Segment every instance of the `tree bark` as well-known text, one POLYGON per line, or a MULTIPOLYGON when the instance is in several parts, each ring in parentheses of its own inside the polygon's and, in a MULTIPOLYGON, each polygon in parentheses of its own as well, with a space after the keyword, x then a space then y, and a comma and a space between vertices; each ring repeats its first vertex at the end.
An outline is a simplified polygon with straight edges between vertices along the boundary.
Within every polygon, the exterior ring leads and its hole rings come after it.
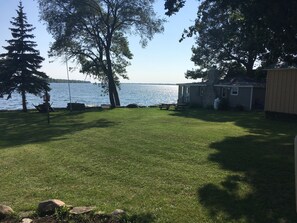
POLYGON ((250 55, 248 58, 247 65, 246 63, 247 76, 252 77, 253 77, 254 72, 253 67, 254 67, 255 59, 250 55))
POLYGON ((109 49, 110 48, 106 49, 106 53, 107 65, 108 65, 107 69, 108 75, 107 73, 108 78, 109 96, 112 109, 113 108, 117 107, 115 106, 120 106, 120 101, 117 89, 113 75, 112 68, 112 64, 111 62, 109 49))
POLYGON ((23 112, 27 112, 27 107, 26 103, 27 105, 26 100, 26 95, 24 90, 23 89, 21 94, 22 96, 22 102, 23 112))
POLYGON ((115 106, 120 106, 120 102, 117 90, 114 79, 112 73, 113 72, 108 71, 109 75, 108 73, 108 82, 109 92, 109 96, 112 109, 113 108, 117 107, 115 106))

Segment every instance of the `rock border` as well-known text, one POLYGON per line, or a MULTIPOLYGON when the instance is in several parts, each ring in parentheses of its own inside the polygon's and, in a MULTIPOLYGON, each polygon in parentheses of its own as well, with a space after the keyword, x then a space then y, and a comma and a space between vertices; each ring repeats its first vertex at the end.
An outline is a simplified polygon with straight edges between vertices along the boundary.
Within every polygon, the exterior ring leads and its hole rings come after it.
POLYGON ((70 205, 66 205, 63 201, 56 199, 48 199, 50 200, 41 201, 38 205, 35 212, 30 211, 17 213, 10 207, 5 205, 0 205, 0 222, 11 223, 9 222, 17 223, 17 222, 21 223, 50 222, 68 222, 68 220, 72 222, 81 222, 82 218, 84 221, 90 218, 90 222, 99 222, 97 223, 110 222, 117 223, 121 221, 121 219, 126 217, 126 212, 121 209, 117 209, 110 213, 109 214, 101 211, 96 211, 97 208, 94 206, 89 207, 87 206, 83 206, 75 207, 70 205))

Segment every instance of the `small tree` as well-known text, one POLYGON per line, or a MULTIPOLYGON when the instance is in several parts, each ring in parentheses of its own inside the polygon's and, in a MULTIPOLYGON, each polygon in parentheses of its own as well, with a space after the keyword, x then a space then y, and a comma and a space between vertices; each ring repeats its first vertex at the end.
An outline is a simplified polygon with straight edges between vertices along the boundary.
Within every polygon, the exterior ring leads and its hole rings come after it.
POLYGON ((14 28, 10 28, 13 39, 7 41, 9 45, 3 48, 8 52, 6 53, 0 54, 0 97, 3 97, 8 94, 7 99, 11 98, 12 93, 15 92, 21 94, 23 111, 27 111, 26 93, 30 93, 36 95, 40 94, 42 92, 50 90, 47 80, 48 76, 43 72, 38 71, 44 58, 41 57, 38 50, 34 49, 37 45, 36 43, 30 40, 34 38, 34 34, 30 34, 35 28, 30 24, 28 24, 26 15, 23 11, 22 1, 20 1, 17 12, 17 17, 13 17, 11 23, 14 28))

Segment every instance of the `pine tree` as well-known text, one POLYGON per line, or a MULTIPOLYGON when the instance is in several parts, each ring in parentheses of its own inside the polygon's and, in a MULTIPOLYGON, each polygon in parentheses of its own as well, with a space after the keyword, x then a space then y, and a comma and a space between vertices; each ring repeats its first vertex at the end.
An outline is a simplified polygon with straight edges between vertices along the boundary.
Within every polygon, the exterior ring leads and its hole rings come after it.
POLYGON ((40 55, 39 51, 34 48, 38 45, 32 40, 35 36, 31 33, 35 28, 30 24, 28 24, 26 15, 23 11, 23 6, 20 0, 17 12, 17 17, 13 17, 11 23, 14 28, 10 28, 13 39, 7 40, 8 46, 2 47, 8 52, 6 53, 0 54, 0 97, 3 97, 8 94, 7 99, 11 98, 13 92, 21 93, 23 111, 26 112, 27 108, 26 93, 37 95, 50 90, 47 80, 48 76, 43 72, 37 70, 41 68, 41 64, 44 59, 40 55))

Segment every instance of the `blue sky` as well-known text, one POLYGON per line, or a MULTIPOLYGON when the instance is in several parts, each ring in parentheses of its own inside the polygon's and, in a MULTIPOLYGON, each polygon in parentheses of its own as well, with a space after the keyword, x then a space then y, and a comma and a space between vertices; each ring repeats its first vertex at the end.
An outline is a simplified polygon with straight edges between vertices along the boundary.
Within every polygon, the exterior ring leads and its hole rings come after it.
MULTIPOLYGON (((183 77, 186 70, 194 68, 194 64, 190 60, 192 52, 191 48, 194 43, 194 38, 189 38, 180 43, 179 40, 184 29, 193 24, 196 14, 198 6, 198 0, 188 0, 186 5, 177 15, 169 17, 165 17, 164 12, 164 0, 157 0, 155 4, 156 11, 160 17, 166 18, 165 29, 164 33, 155 35, 154 39, 150 42, 146 48, 142 48, 139 43, 139 37, 135 36, 129 37, 130 49, 134 56, 131 61, 131 65, 127 68, 129 79, 122 82, 135 83, 176 83, 191 82, 194 80, 188 80, 183 77)), ((62 60, 57 59, 53 62, 49 64, 49 60, 47 53, 50 44, 53 40, 46 30, 46 26, 38 19, 38 9, 36 0, 23 0, 24 12, 27 14, 28 22, 35 27, 34 34, 36 38, 34 40, 38 45, 37 49, 40 50, 41 56, 45 58, 42 69, 49 76, 53 78, 59 78, 66 79, 66 68, 62 60)), ((9 29, 11 18, 16 16, 16 11, 19 0, 0 0, 0 46, 4 46, 8 45, 5 40, 12 39, 11 34, 9 29)), ((93 80, 78 72, 78 69, 70 73, 70 79, 93 80)), ((1 47, 0 54, 6 51, 1 47)))

